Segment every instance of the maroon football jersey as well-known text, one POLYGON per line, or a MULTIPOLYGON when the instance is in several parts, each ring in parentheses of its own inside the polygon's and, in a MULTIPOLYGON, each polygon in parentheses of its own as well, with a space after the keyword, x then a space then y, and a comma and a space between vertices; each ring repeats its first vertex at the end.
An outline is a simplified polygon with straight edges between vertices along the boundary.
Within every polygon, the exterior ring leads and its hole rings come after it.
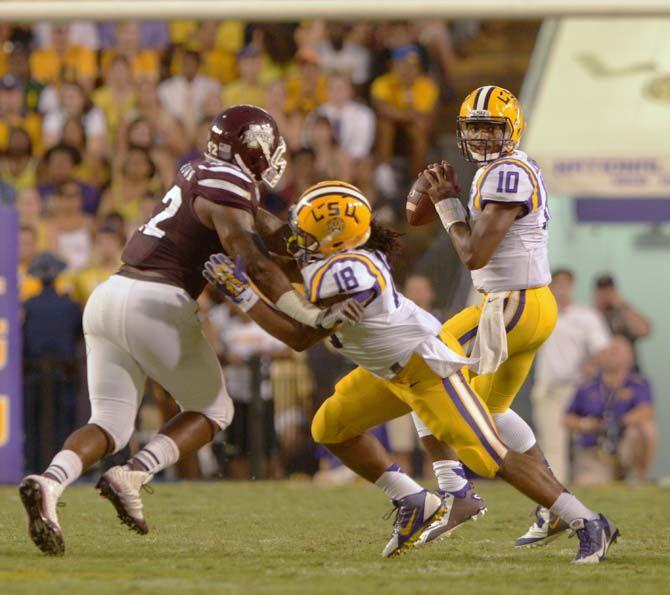
POLYGON ((184 289, 195 299, 201 294, 207 282, 202 276, 204 265, 211 254, 224 251, 216 232, 201 223, 193 208, 194 199, 199 196, 218 204, 247 210, 255 216, 259 201, 258 186, 250 177, 234 164, 206 159, 199 159, 187 163, 180 168, 174 184, 154 210, 150 219, 135 232, 127 243, 122 255, 123 262, 138 269, 155 271, 184 289))

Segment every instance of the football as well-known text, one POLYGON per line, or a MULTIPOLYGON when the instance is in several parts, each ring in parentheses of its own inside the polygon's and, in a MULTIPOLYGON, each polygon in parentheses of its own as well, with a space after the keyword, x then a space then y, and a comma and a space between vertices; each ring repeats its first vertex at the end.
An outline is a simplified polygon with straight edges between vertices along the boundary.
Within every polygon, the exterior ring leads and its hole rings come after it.
POLYGON ((429 185, 423 175, 419 176, 412 186, 407 197, 406 206, 406 217, 409 224, 413 226, 422 226, 434 221, 439 217, 428 194, 429 185))

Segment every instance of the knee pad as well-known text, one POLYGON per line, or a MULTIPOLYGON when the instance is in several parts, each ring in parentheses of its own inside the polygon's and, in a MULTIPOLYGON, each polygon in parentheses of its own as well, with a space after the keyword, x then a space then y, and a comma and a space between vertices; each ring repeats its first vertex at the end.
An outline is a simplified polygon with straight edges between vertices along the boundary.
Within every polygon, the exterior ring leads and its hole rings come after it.
POLYGON ((106 432, 113 442, 113 453, 120 451, 127 445, 134 431, 134 427, 136 411, 133 407, 131 411, 120 411, 118 402, 106 399, 96 398, 91 398, 91 416, 88 423, 96 425, 106 432))
POLYGON ((512 450, 519 453, 524 453, 530 449, 536 442, 536 438, 530 426, 515 412, 511 409, 507 409, 504 413, 492 413, 493 419, 496 425, 500 436, 505 444, 512 450))
POLYGON ((199 411, 201 413, 218 426, 220 430, 227 428, 232 421, 234 414, 234 404, 228 393, 224 383, 213 403, 203 410, 199 411))

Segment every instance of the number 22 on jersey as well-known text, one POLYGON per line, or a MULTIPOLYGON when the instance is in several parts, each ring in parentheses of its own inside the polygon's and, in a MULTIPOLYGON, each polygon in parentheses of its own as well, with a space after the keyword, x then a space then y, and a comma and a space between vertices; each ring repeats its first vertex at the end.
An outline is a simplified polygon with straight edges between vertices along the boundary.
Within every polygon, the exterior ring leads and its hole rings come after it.
POLYGON ((140 226, 139 231, 143 234, 158 238, 164 237, 166 232, 158 227, 158 224, 163 222, 175 216, 182 203, 182 192, 178 185, 174 185, 165 195, 161 202, 167 205, 164 209, 152 217, 147 223, 140 226))

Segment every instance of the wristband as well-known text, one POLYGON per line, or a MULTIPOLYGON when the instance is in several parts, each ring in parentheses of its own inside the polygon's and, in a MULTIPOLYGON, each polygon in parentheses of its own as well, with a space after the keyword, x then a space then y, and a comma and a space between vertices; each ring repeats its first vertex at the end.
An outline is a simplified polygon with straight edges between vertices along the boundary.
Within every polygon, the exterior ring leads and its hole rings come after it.
POLYGON ((302 297, 295 290, 290 290, 279 297, 275 304, 278 310, 301 323, 311 327, 316 328, 317 324, 317 319, 321 313, 321 309, 315 306, 302 297))
POLYGON ((248 312, 258 301, 260 299, 258 295, 251 287, 247 287, 233 300, 236 305, 244 312, 248 312))
POLYGON ((446 198, 436 203, 435 208, 439 216, 446 231, 449 232, 450 229, 454 224, 459 222, 466 223, 467 219, 467 211, 458 198, 446 198))

